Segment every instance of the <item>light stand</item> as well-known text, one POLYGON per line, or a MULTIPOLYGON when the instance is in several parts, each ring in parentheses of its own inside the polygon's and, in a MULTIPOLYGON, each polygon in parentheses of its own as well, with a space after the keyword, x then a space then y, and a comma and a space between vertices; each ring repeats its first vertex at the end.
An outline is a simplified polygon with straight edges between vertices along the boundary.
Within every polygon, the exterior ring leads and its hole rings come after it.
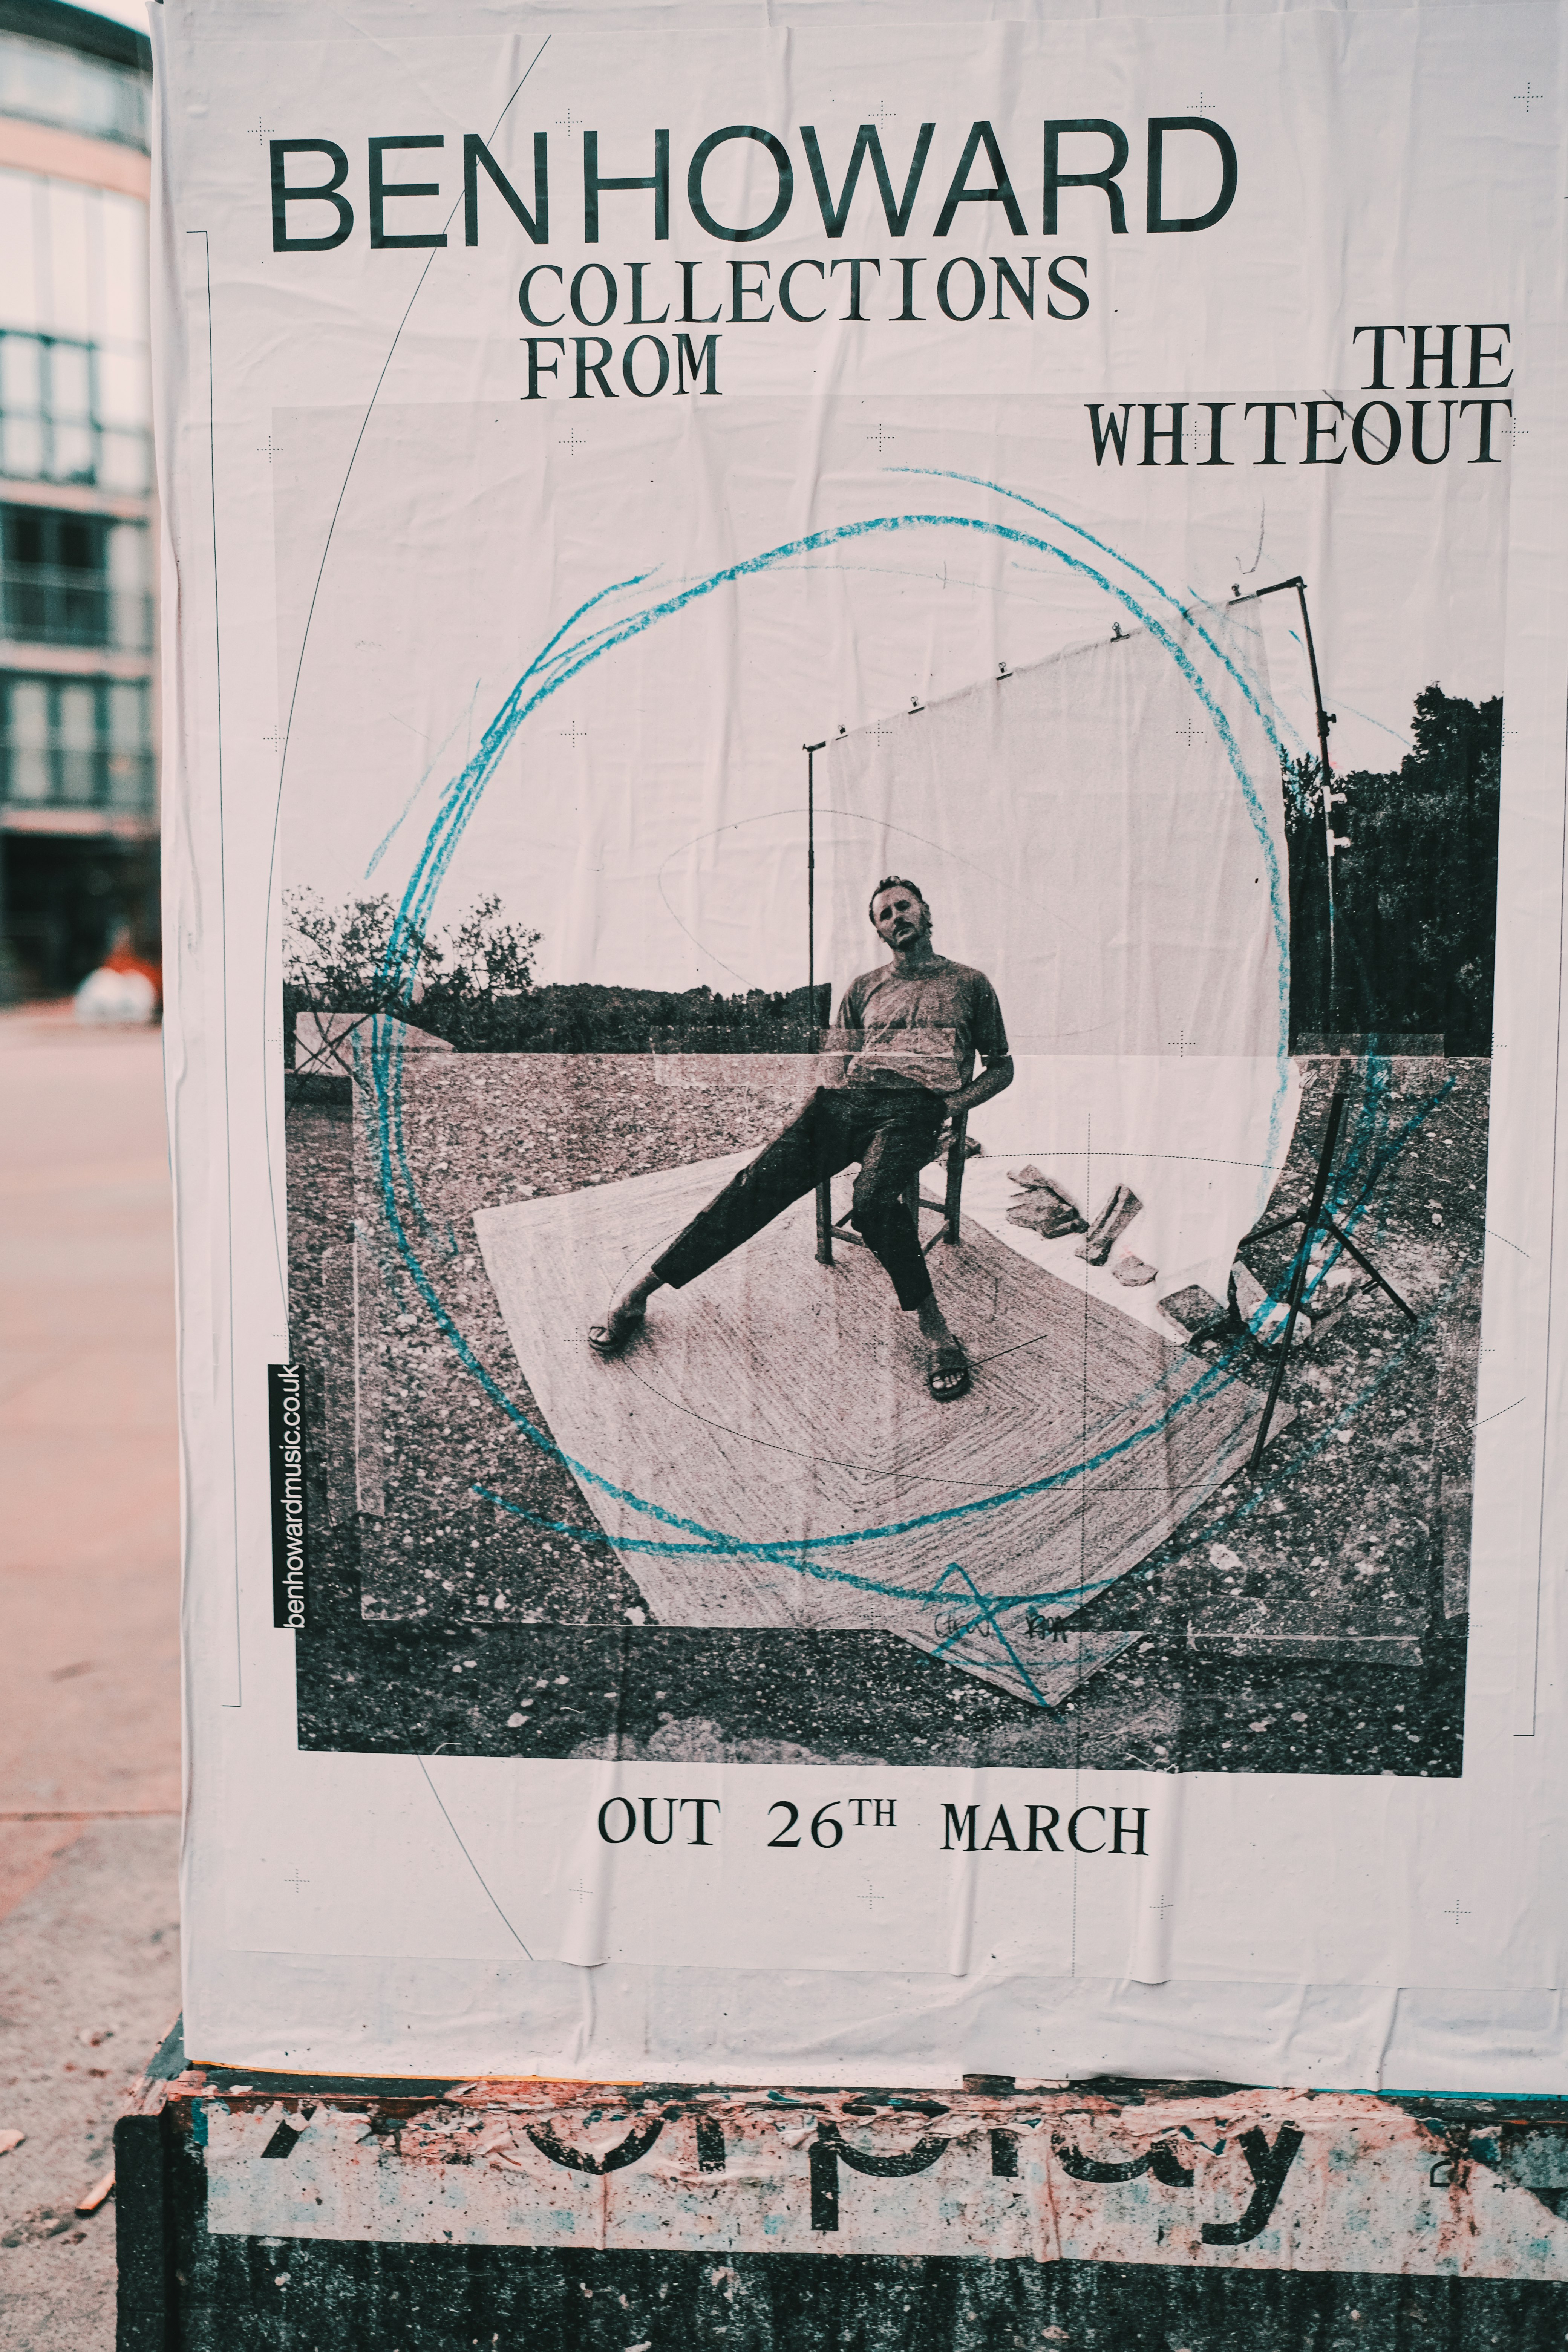
POLYGON ((807 877, 808 1022, 814 1053, 819 1049, 815 1006, 815 787, 814 766, 816 752, 826 747, 825 742, 803 745, 808 762, 807 798, 808 837, 807 877))
MULTIPOLYGON (((815 754, 826 747, 825 741, 803 746, 808 758, 807 797, 808 843, 807 866, 808 1016, 811 1050, 816 1055, 821 1048, 816 1016, 815 977, 815 754)), ((816 1213, 816 1254, 818 1263, 832 1264, 832 1213, 826 1185, 817 1186, 816 1213)))
POLYGON ((1335 716, 1325 709, 1303 577, 1298 575, 1245 594, 1234 588, 1233 605, 1292 590, 1297 592, 1309 657, 1320 751, 1323 794, 1326 863, 1329 961, 1329 1025, 1331 1031, 1338 1022, 1337 947, 1333 872, 1335 848, 1349 845, 1348 838, 1336 835, 1333 826, 1332 806, 1345 796, 1332 792, 1328 729, 1335 722, 1335 716))

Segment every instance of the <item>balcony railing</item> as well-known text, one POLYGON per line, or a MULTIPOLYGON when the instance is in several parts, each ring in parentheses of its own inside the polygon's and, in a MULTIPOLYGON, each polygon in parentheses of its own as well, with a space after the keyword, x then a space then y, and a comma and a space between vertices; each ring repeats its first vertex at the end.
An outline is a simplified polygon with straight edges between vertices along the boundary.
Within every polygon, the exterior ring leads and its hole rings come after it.
POLYGON ((110 492, 142 496, 151 486, 151 444, 144 424, 138 423, 125 373, 131 358, 125 346, 111 350, 81 341, 7 328, 0 331, 0 475, 93 487, 110 492))
POLYGON ((145 149, 148 144, 148 74, 137 66, 73 50, 60 39, 35 38, 8 29, 0 35, 0 112, 145 149))
POLYGON ((0 738, 0 806, 29 810, 99 810, 120 815, 149 815, 155 806, 156 764, 153 752, 118 751, 107 746, 80 747, 21 743, 0 738))
POLYGON ((152 476, 151 438, 145 431, 128 427, 107 428, 90 420, 58 418, 37 411, 0 409, 0 474, 15 478, 60 482, 139 496, 150 489, 152 476))
POLYGON ((150 652, 153 642, 153 599, 145 590, 115 585, 103 574, 79 568, 11 563, 0 570, 0 625, 5 639, 104 648, 131 653, 150 652))

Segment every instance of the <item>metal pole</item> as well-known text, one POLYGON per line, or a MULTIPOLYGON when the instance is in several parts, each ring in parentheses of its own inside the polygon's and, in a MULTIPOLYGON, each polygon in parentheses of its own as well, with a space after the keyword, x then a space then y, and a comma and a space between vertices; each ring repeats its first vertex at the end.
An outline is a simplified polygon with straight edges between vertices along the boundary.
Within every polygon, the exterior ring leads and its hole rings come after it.
POLYGON ((807 867, 808 970, 808 1023, 811 1037, 811 1050, 816 1053, 818 1042, 815 1003, 815 822, 814 764, 816 752, 826 747, 825 742, 804 745, 808 760, 808 846, 807 867))
POLYGON ((1255 600, 1284 591, 1294 590, 1298 595, 1309 657, 1320 751, 1325 837, 1329 961, 1329 1023, 1331 1030, 1338 1019, 1337 947, 1333 863, 1338 840, 1333 828, 1333 795, 1328 735, 1335 715, 1327 712, 1323 700, 1303 577, 1297 575, 1257 591, 1233 594, 1233 604, 1255 600))
MULTIPOLYGON (((808 762, 807 800, 808 836, 807 875, 808 962, 808 1013, 810 1049, 814 1055, 819 1051, 820 1040, 816 1016, 815 984, 815 753, 826 747, 825 742, 805 745, 808 762)), ((833 1234, 831 1193, 826 1179, 816 1186, 816 1256, 818 1264, 833 1264, 833 1234)))
POLYGON ((1327 730, 1331 722, 1323 702, 1303 578, 1296 581, 1310 668, 1320 746, 1325 835, 1329 952, 1329 1007, 1331 1030, 1337 1025, 1339 1000, 1337 978, 1337 944, 1333 867, 1336 842, 1332 816, 1333 796, 1327 730))

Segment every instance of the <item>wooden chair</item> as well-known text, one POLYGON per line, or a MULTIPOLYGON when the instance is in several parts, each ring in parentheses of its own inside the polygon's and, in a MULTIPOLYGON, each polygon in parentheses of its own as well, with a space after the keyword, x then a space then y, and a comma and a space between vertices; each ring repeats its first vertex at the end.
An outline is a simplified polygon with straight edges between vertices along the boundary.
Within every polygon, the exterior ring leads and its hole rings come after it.
MULTIPOLYGON (((960 1113, 952 1121, 945 1161, 944 1196, 939 1200, 921 1192, 919 1176, 907 1187, 904 1197, 915 1219, 918 1234, 920 1212, 932 1213, 942 1220, 937 1230, 922 1245, 926 1255, 942 1241, 957 1245, 961 1238, 961 1200, 966 1152, 967 1113, 960 1113)), ((816 1258, 819 1263, 832 1264, 835 1238, 865 1247, 863 1237, 852 1229, 847 1215, 835 1222, 832 1213, 830 1181, 825 1181, 816 1186, 816 1258)))

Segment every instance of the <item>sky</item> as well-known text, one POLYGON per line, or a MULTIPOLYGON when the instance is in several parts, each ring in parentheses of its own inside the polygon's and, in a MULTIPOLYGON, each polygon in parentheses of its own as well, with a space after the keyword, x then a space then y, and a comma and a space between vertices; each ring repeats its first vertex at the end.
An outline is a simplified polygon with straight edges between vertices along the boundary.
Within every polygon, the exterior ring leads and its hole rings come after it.
POLYGON ((144 0, 100 0, 100 5, 89 11, 143 32, 146 28, 148 9, 144 0))

